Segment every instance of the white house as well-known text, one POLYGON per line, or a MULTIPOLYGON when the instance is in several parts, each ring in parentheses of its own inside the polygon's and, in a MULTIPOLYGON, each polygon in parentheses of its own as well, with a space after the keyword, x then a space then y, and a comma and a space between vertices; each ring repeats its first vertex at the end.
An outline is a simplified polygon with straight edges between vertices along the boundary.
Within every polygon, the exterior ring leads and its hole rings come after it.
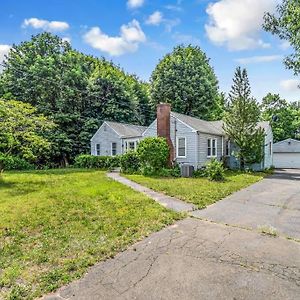
MULTIPOLYGON (((166 138, 171 149, 171 156, 173 160, 180 164, 190 164, 197 168, 204 166, 207 162, 213 158, 220 160, 226 157, 230 167, 234 168, 238 168, 238 162, 232 154, 232 149, 235 147, 230 142, 223 129, 223 121, 207 121, 178 113, 172 112, 169 104, 159 104, 157 111, 157 119, 153 121, 151 125, 147 127, 111 122, 104 122, 91 140, 91 155, 113 155, 125 153, 129 149, 135 149, 139 141, 146 137, 162 136, 166 138)), ((265 132, 264 155, 264 160, 259 164, 252 165, 253 169, 259 170, 271 167, 273 163, 273 154, 272 150, 273 140, 272 128, 268 122, 262 122, 258 125, 263 128, 265 132)))

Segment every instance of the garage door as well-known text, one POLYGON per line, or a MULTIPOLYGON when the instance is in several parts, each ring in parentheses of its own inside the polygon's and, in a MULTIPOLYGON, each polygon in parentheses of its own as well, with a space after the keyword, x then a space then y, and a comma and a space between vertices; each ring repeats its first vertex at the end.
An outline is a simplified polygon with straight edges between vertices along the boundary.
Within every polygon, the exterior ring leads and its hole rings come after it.
POLYGON ((274 153, 273 156, 273 162, 275 167, 278 168, 300 168, 300 153, 274 153))

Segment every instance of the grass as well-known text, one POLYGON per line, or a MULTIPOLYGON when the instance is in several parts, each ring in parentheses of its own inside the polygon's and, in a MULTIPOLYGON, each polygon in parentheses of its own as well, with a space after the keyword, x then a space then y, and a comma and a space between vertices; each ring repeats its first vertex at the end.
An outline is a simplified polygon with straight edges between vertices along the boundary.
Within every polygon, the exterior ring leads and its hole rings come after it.
POLYGON ((107 178, 104 172, 89 170, 70 170, 35 171, 29 172, 8 172, 4 174, 4 180, 0 182, 0 298, 15 299, 31 299, 55 290, 59 287, 83 275, 88 267, 100 261, 113 256, 118 252, 123 250, 131 244, 173 222, 182 216, 164 208, 145 196, 107 178))
POLYGON ((262 225, 264 226, 259 226, 258 229, 261 233, 267 235, 275 237, 278 236, 278 232, 277 232, 276 228, 273 227, 268 225, 262 225))
POLYGON ((140 175, 126 175, 127 178, 146 186, 154 190, 162 192, 170 196, 173 196, 196 205, 201 209, 225 197, 262 179, 267 174, 263 173, 245 173, 234 171, 226 171, 225 176, 226 178, 224 182, 218 182, 210 181, 206 178, 167 178, 147 177, 140 175))

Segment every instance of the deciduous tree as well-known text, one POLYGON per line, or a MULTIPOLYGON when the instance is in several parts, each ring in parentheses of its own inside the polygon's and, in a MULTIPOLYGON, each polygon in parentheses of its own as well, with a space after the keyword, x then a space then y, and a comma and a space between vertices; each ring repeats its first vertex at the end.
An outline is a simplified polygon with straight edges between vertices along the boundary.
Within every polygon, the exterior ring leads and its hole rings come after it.
MULTIPOLYGON (((37 113, 35 108, 28 104, 12 100, 0 100, 0 153, 7 155, 17 156, 31 162, 36 162, 38 158, 44 156, 46 152, 50 151, 51 144, 45 137, 45 133, 48 132, 54 128, 54 124, 44 116, 37 113)), ((1 164, 0 166, 0 172, 1 170, 1 164)))
POLYGON ((212 112, 217 106, 218 92, 218 82, 213 69, 209 64, 209 60, 204 52, 197 46, 190 45, 186 47, 182 46, 175 47, 172 53, 167 54, 159 63, 156 67, 151 76, 151 103, 154 108, 159 102, 172 103, 172 109, 177 112, 205 119, 209 119, 212 112))
POLYGON ((283 0, 277 7, 277 14, 266 13, 264 17, 264 29, 290 44, 290 46, 294 49, 294 53, 289 56, 285 58, 285 64, 287 68, 293 70, 295 75, 299 75, 300 71, 300 40, 299 36, 300 28, 300 0, 283 0))

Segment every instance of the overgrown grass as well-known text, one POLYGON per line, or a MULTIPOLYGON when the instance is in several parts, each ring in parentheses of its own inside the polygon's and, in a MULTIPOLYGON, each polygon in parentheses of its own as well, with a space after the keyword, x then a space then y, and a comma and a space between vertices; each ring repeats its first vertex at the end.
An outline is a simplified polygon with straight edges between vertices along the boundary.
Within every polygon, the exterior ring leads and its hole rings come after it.
POLYGON ((154 190, 159 191, 171 196, 177 197, 185 201, 190 202, 198 206, 198 208, 203 208, 225 197, 262 179, 267 174, 263 173, 246 173, 231 171, 225 171, 225 181, 221 182, 210 181, 206 178, 167 178, 147 177, 140 175, 126 175, 126 177, 136 182, 146 186, 154 190))
POLYGON ((107 178, 104 172, 89 170, 52 170, 48 171, 8 172, 4 174, 4 181, 0 182, 0 299, 4 297, 10 299, 30 299, 52 291, 76 278, 80 277, 90 266, 123 250, 129 245, 179 218, 180 215, 163 208, 152 200, 122 185, 107 178))

